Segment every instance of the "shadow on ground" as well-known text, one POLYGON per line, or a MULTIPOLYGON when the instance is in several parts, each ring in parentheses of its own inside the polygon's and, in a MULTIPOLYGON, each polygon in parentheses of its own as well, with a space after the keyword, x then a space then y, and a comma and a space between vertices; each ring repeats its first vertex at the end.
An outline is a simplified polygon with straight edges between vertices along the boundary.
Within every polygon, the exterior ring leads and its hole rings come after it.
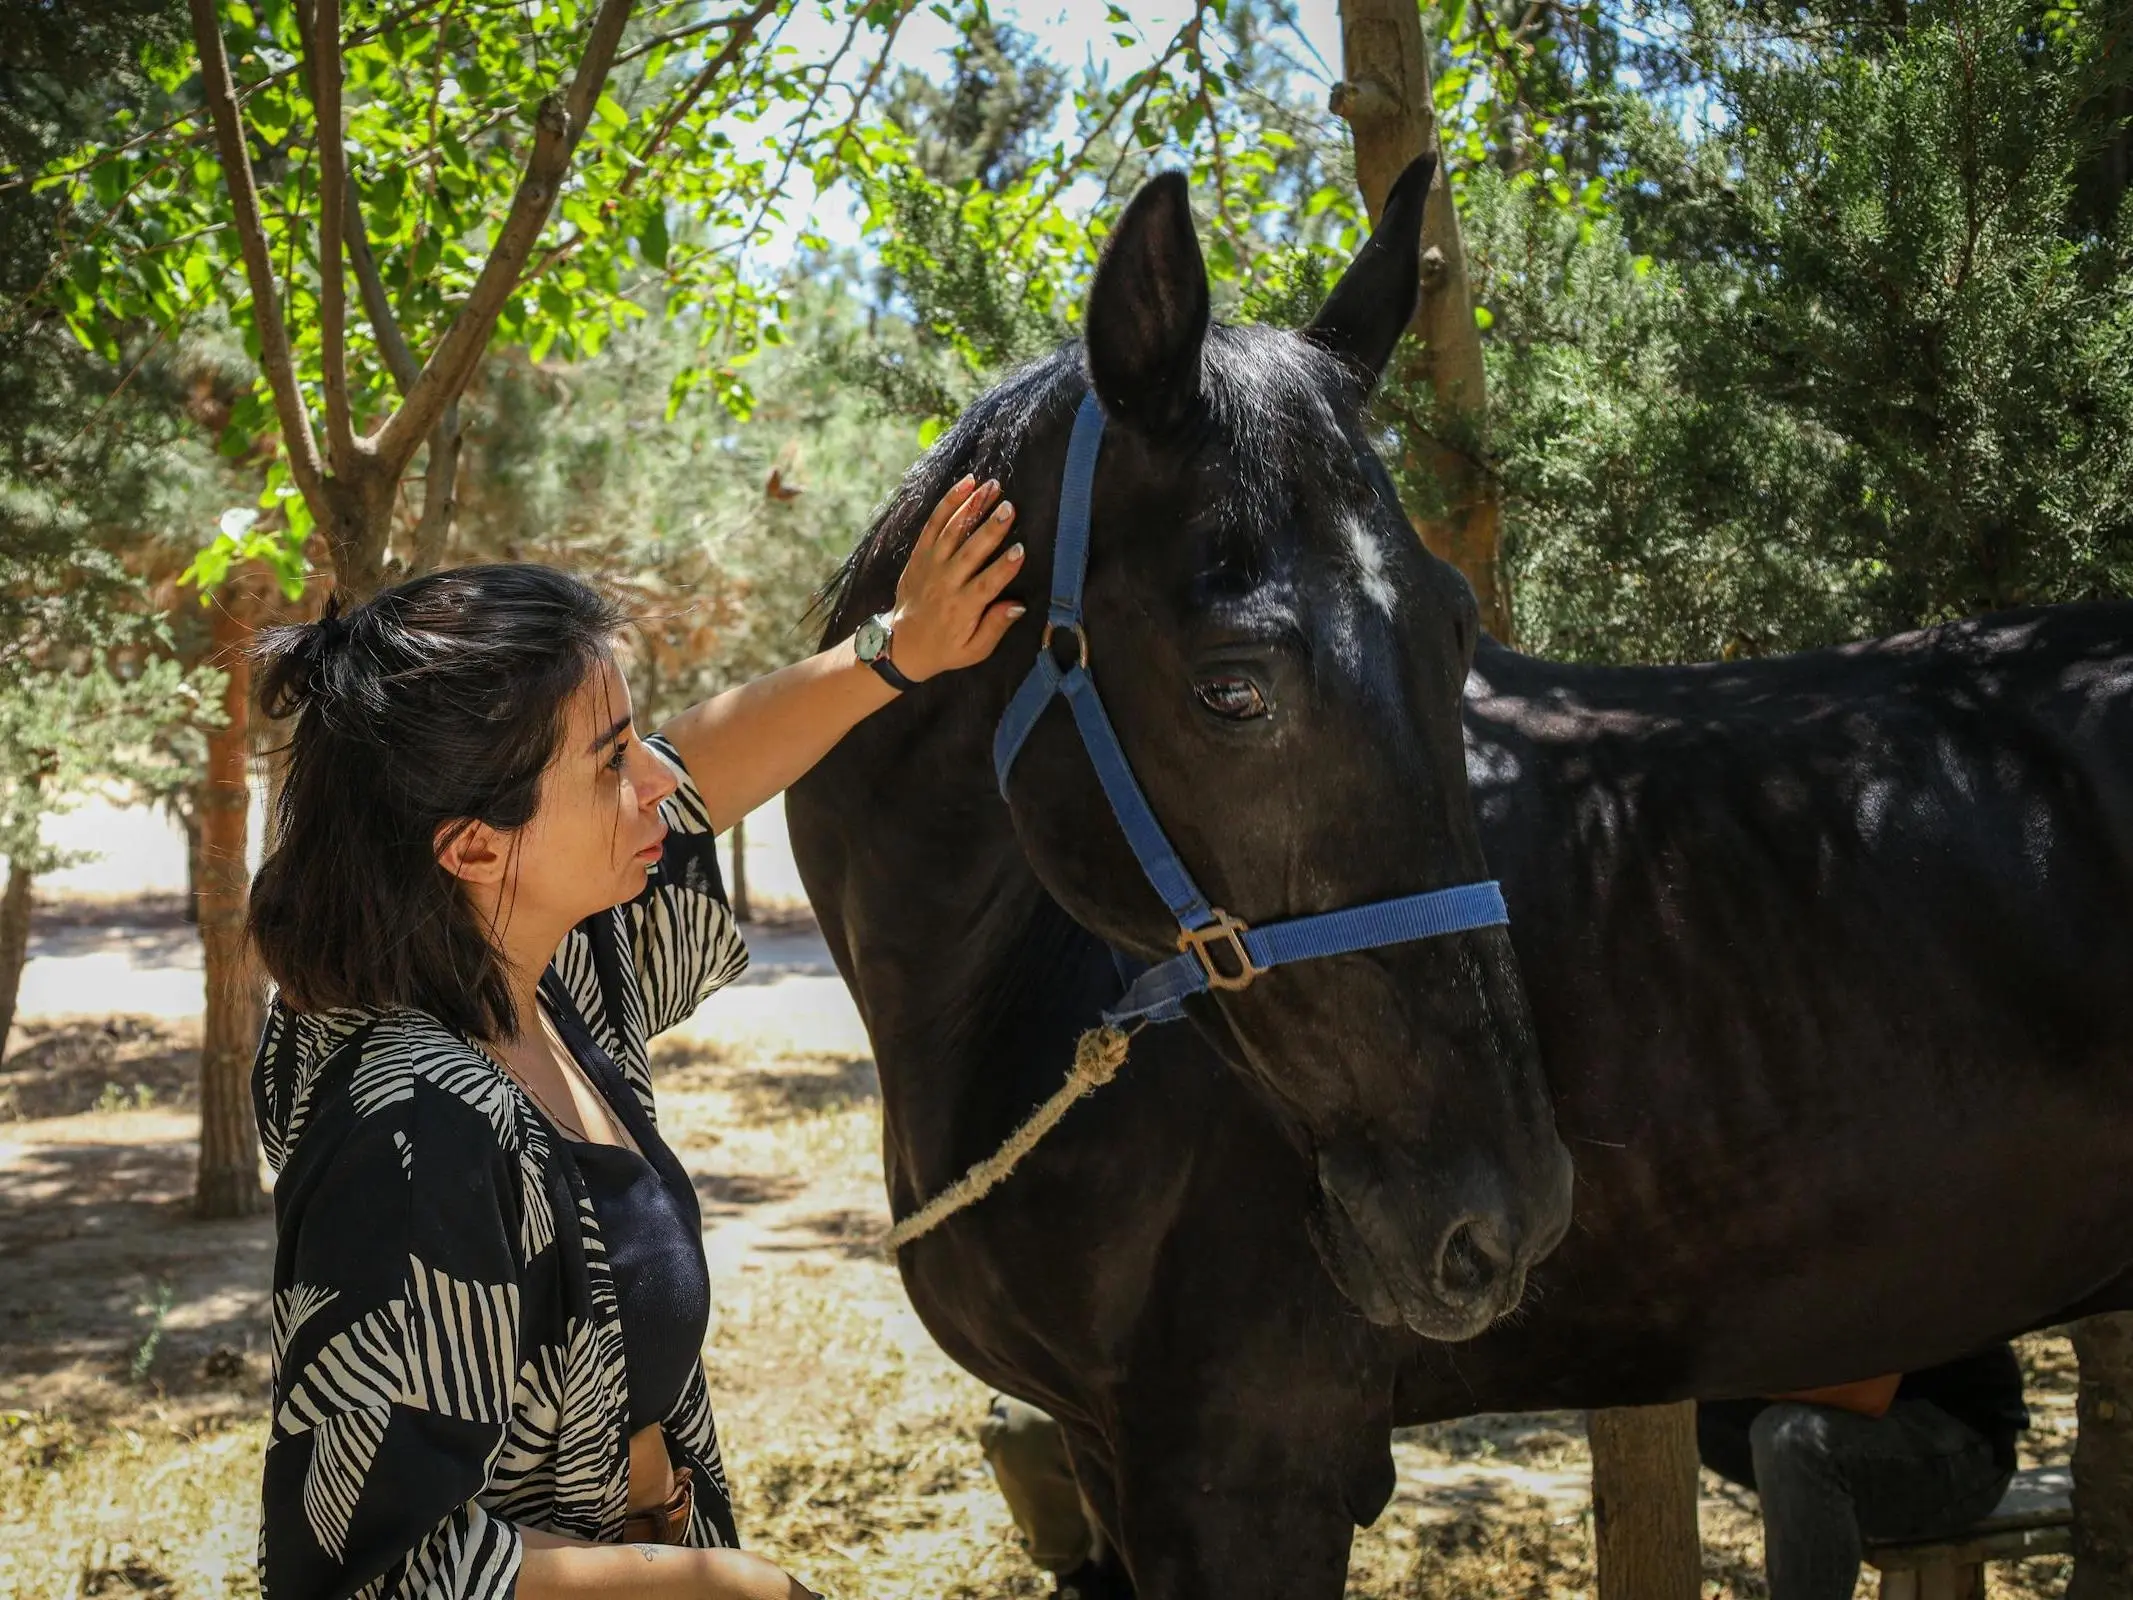
POLYGON ((197 1021, 118 1015, 92 1018, 38 1018, 21 1021, 12 1033, 17 1046, 0 1064, 0 1122, 71 1116, 86 1112, 196 1106, 200 1031, 197 1021))
POLYGON ((204 1399, 223 1393, 253 1409, 264 1399, 268 1374, 267 1311, 274 1241, 269 1215, 212 1224, 195 1221, 190 1206, 196 1151, 193 1119, 162 1111, 49 1120, 0 1139, 0 1407, 43 1408, 60 1402, 78 1419, 127 1410, 149 1396, 204 1399))

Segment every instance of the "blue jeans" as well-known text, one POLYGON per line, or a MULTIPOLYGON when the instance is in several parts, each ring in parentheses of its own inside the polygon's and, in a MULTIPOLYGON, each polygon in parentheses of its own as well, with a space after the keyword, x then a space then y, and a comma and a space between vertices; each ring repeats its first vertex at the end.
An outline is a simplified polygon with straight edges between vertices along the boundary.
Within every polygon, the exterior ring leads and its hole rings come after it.
POLYGON ((1895 1542, 1941 1537, 1972 1525, 1994 1509, 2011 1476, 1984 1435, 1927 1400, 1900 1400, 1880 1419, 1812 1403, 1711 1402, 1698 1407, 1699 1448, 1706 1465, 1760 1493, 1765 1533, 1765 1563, 1772 1600, 1852 1600, 1866 1541, 1895 1542))

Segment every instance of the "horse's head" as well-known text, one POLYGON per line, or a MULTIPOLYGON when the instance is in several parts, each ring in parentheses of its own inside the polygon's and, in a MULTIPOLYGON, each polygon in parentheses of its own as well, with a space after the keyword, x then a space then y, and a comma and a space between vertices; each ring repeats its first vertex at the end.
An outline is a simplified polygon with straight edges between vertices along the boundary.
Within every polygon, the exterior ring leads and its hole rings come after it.
MULTIPOLYGON (((1420 219, 1431 171, 1420 162, 1401 181, 1378 228, 1310 327, 1299 333, 1210 325, 1208 285, 1181 178, 1157 178, 1130 205, 1107 247, 1086 307, 1085 372, 1110 420, 1094 478, 1086 601, 1091 671, 1139 780, 1176 850, 1213 903, 1251 924, 1487 878, 1465 776, 1460 698, 1478 627, 1469 585, 1418 542, 1372 445, 1363 405, 1417 304, 1420 219)), ((1367 1315, 1441 1339, 1472 1336, 1519 1300, 1528 1266, 1556 1245, 1568 1222, 1570 1186, 1509 937, 1493 928, 1276 969, 1243 990, 1193 1002, 1192 1018, 1260 1091, 1320 1179, 1314 1234, 1329 1271, 1367 1315)), ((1008 784, 1015 828, 1041 881, 1078 921, 1115 946, 1150 960, 1176 953, 1179 929, 1138 868, 1063 706, 1039 723, 1008 784)), ((1026 422, 1020 448, 995 455, 1031 550, 1024 598, 1033 612, 1000 652, 1019 671, 1038 641, 1067 422, 1082 387, 1071 352, 1014 384, 1026 422)))

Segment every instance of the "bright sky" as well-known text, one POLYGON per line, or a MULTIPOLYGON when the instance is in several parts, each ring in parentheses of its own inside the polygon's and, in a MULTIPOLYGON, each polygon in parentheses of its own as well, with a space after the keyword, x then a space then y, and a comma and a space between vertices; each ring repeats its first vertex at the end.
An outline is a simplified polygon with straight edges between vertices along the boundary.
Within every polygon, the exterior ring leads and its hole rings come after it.
MULTIPOLYGON (((1092 65, 1113 83, 1152 61, 1192 11, 1191 0, 1129 0, 1127 8, 1142 39, 1133 49, 1115 43, 1102 0, 991 0, 992 17, 1032 36, 1053 61, 1073 74, 1092 65)), ((910 66, 937 80, 947 76, 956 31, 923 6, 904 24, 891 57, 892 67, 910 66)), ((1340 42, 1337 0, 1298 0, 1296 7, 1303 48, 1293 51, 1308 62, 1314 50, 1329 79, 1338 73, 1340 42)), ((842 6, 824 4, 802 10, 782 36, 804 56, 823 60, 834 52, 843 35, 842 6)), ((821 206, 813 219, 817 230, 837 246, 860 245, 858 217, 850 202, 838 197, 821 206)), ((765 247, 766 260, 783 257, 814 195, 804 175, 796 175, 784 238, 765 247)), ((1071 104, 1066 104, 1054 137, 1070 138, 1073 126, 1071 104)), ((733 128, 737 144, 761 137, 756 129, 733 128)), ((853 68, 855 79, 868 62, 859 58, 853 68)))

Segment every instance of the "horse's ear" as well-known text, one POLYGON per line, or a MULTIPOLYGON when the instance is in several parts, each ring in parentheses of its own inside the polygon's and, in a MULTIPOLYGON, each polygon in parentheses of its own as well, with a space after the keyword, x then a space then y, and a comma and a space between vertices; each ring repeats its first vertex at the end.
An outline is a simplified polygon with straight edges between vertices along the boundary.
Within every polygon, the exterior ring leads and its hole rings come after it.
POLYGON ((1110 415, 1155 432, 1175 425, 1191 413, 1200 393, 1200 358, 1210 318, 1208 280, 1193 225, 1184 175, 1172 171, 1149 181, 1131 201, 1104 249, 1086 305, 1085 340, 1090 375, 1096 394, 1110 415))
POLYGON ((1394 184, 1375 230, 1302 336, 1348 360, 1375 382, 1416 311, 1420 288, 1420 234, 1426 200, 1436 168, 1436 157, 1424 154, 1409 165, 1394 184))

